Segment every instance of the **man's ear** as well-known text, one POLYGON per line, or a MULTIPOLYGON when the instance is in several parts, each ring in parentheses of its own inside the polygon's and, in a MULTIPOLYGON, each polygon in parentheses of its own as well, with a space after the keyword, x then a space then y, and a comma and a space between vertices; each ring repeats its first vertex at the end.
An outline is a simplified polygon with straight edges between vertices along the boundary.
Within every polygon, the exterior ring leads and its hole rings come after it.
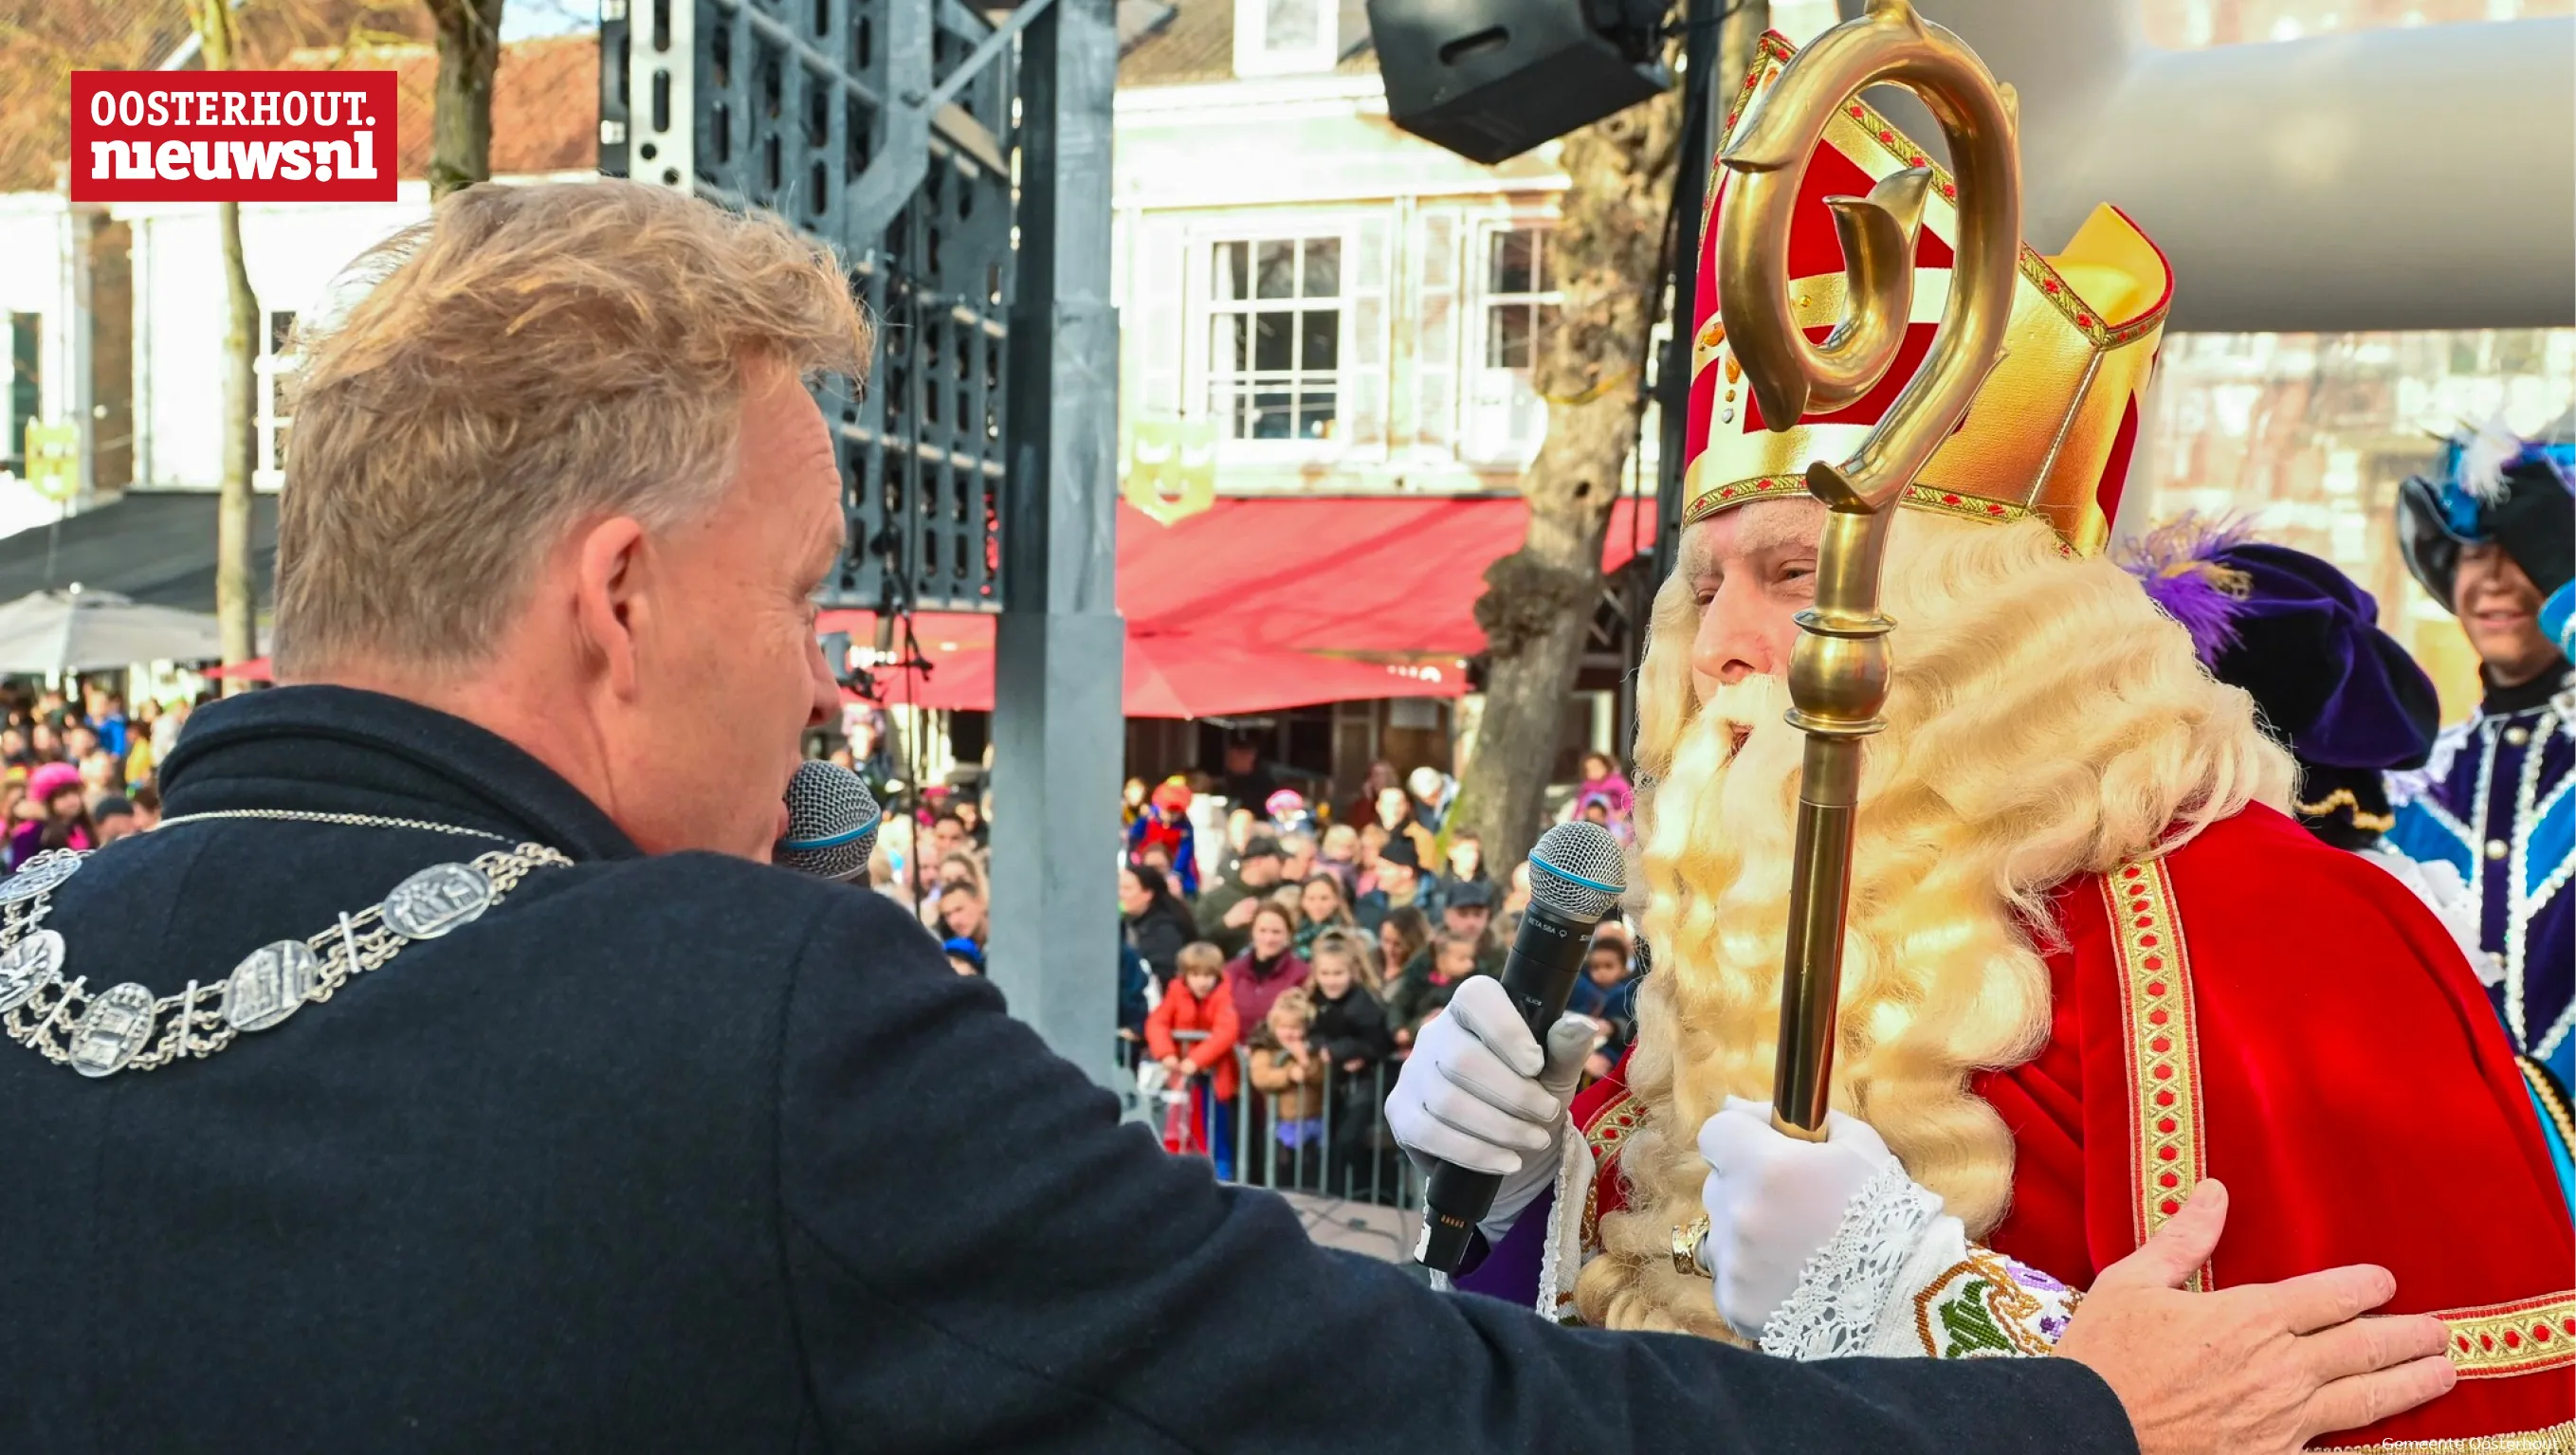
POLYGON ((618 516, 599 520, 582 531, 575 539, 574 617, 586 649, 599 663, 610 691, 622 700, 634 698, 640 679, 640 640, 648 621, 652 563, 643 526, 632 517, 618 516))

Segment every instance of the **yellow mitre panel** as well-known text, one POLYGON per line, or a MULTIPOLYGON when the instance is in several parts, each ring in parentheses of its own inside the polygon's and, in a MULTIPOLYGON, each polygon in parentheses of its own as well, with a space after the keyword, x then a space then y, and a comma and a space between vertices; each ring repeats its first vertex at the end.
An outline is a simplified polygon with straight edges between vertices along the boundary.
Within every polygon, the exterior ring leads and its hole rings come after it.
MULTIPOLYGON (((2106 204, 2097 209, 2060 254, 2048 258, 2024 244, 2005 353, 1954 433, 1905 493, 1906 505, 1999 522, 2038 512, 2079 553, 2101 548, 2126 477, 2171 291, 2171 273, 2162 255, 2123 213, 2106 204)), ((1908 342, 1888 376, 1865 398, 1837 411, 1810 414, 1786 432, 1761 428, 1717 315, 1700 318, 1695 336, 1693 408, 1704 411, 1705 448, 1687 466, 1685 524, 1753 499, 1805 492, 1804 469, 1815 460, 1839 461, 1854 453, 1918 366, 1947 297, 1949 244, 1957 236, 1954 180, 1873 108, 1848 100, 1811 162, 1793 233, 1793 259, 1814 265, 1791 280, 1792 312, 1817 338, 1844 318, 1839 249, 1811 241, 1833 235, 1823 196, 1866 191, 1868 183, 1916 165, 1932 171, 1936 188, 1923 223, 1932 240, 1920 246, 1908 342)), ((1764 37, 1761 62, 1729 118, 1730 135, 1795 50, 1777 34, 1764 37)), ((1710 209, 1703 225, 1702 267, 1714 265, 1709 246, 1728 173, 1712 168, 1710 209)))

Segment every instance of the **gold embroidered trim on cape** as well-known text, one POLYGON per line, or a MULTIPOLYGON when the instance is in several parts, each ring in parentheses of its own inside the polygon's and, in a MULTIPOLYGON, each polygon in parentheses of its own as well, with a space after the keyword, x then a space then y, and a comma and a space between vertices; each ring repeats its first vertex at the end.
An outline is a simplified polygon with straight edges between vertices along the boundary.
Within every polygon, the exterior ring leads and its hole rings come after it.
POLYGON ((2462 1379, 2497 1378, 2576 1367, 2576 1290, 2509 1302, 2433 1312, 2446 1323, 2452 1333, 2450 1356, 2462 1379))
MULTIPOLYGON (((2141 1245, 2177 1212, 2206 1172, 2191 975, 2183 932, 2166 868, 2161 861, 2126 864, 2102 880, 2122 986, 2123 1053, 2129 1071, 2133 1234, 2141 1245)), ((2185 1285, 2195 1292, 2215 1286, 2211 1268, 2205 1263, 2185 1285)))
POLYGON ((1623 1088, 1619 1095, 1598 1109, 1592 1123, 1581 1130, 1593 1158, 1594 1174, 1587 1186, 1579 1227, 1579 1248, 1585 1257, 1600 1250, 1598 1195, 1604 1179, 1610 1172, 1609 1161, 1629 1134, 1646 1119, 1647 1109, 1630 1088, 1623 1088))
MULTIPOLYGON (((2537 1430, 2498 1435, 2386 1442, 2350 1447, 2373 1452, 2407 1452, 2411 1455, 2576 1455, 2576 1421, 2537 1430)), ((2310 1446, 2311 1451, 2328 1447, 2310 1446)))

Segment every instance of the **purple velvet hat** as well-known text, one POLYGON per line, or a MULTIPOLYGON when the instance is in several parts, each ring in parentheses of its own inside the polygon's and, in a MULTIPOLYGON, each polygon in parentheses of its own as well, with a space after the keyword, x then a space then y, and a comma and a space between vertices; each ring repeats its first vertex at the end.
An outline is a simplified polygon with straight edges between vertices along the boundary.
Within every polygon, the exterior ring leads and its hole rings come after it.
POLYGON ((2273 734, 2308 768, 2378 771, 2421 766, 2438 732, 2438 701, 2431 681, 2397 642, 2378 628, 2373 597, 2328 562, 2290 548, 2251 540, 2243 522, 2185 516, 2159 528, 2124 555, 2122 563, 2141 579, 2151 597, 2190 632, 2202 660, 2218 679, 2248 690, 2273 734))

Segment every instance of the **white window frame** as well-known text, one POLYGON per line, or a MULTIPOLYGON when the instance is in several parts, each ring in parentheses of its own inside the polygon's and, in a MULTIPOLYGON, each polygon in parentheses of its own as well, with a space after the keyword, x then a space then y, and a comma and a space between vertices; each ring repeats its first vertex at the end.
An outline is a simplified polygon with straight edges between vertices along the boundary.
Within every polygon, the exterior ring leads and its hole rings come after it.
POLYGON ((1475 463, 1505 463, 1526 467, 1545 439, 1546 411, 1532 384, 1539 338, 1533 334, 1532 367, 1516 368, 1488 364, 1493 344, 1493 309, 1506 305, 1562 308, 1562 289, 1544 286, 1532 293, 1501 294, 1493 288, 1491 259, 1497 238, 1513 232, 1533 232, 1541 238, 1539 283, 1546 285, 1544 239, 1560 224, 1553 214, 1524 214, 1485 220, 1469 229, 1469 248, 1462 267, 1468 326, 1463 329, 1459 400, 1462 417, 1459 437, 1461 457, 1475 463), (1491 421, 1498 414, 1521 419, 1518 426, 1495 427, 1491 421))
POLYGON ((290 376, 301 359, 292 349, 280 350, 277 346, 281 331, 276 320, 285 318, 284 334, 291 339, 300 312, 292 309, 264 309, 253 372, 256 394, 254 489, 274 491, 283 487, 283 463, 278 449, 282 431, 291 431, 292 415, 284 411, 281 396, 286 376, 290 376))
POLYGON ((1339 61, 1339 0, 1235 0, 1234 70, 1237 76, 1254 77, 1330 73, 1339 61), (1270 46, 1268 33, 1271 7, 1288 3, 1302 3, 1315 7, 1316 37, 1310 45, 1281 49, 1270 46))
POLYGON ((1184 417, 1215 419, 1219 428, 1219 458, 1251 461, 1308 459, 1340 455, 1349 445, 1342 427, 1348 416, 1354 376, 1354 265, 1358 250, 1357 223, 1345 216, 1325 215, 1308 218, 1286 217, 1202 230, 1188 240, 1183 284, 1187 288, 1184 417), (1229 410, 1216 399, 1220 378, 1213 350, 1214 321, 1222 315, 1243 310, 1221 306, 1216 296, 1217 251, 1227 245, 1332 241, 1339 249, 1340 269, 1332 304, 1337 314, 1335 366, 1332 370, 1336 432, 1328 437, 1253 438, 1232 436, 1229 410))

